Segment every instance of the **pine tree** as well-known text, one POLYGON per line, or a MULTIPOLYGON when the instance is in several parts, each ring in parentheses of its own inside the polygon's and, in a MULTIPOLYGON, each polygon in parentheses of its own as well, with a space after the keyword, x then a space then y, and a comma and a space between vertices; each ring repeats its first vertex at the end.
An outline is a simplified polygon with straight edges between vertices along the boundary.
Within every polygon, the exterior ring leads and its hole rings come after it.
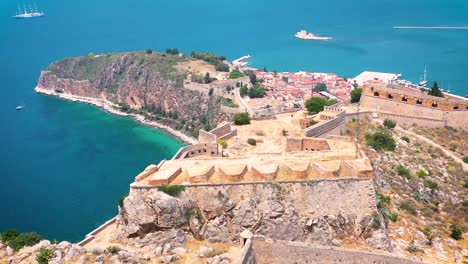
POLYGON ((437 82, 434 82, 433 87, 428 91, 428 95, 430 95, 439 97, 443 97, 443 94, 438 85, 437 82))

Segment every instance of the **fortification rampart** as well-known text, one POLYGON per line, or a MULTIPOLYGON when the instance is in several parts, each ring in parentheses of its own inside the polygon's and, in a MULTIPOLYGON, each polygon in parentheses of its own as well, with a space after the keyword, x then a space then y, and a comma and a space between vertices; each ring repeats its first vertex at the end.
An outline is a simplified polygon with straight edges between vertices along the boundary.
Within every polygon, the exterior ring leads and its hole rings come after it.
POLYGON ((318 137, 335 128, 339 126, 345 122, 346 112, 343 110, 336 114, 335 118, 325 122, 321 122, 310 127, 305 130, 305 136, 308 137, 318 137))
POLYGON ((373 264, 377 263, 382 264, 410 264, 423 263, 397 256, 352 250, 334 247, 323 247, 310 245, 305 243, 267 240, 256 237, 252 239, 252 246, 255 258, 255 263, 262 264, 297 263, 332 264, 330 263, 351 264, 373 264))
POLYGON ((182 148, 173 156, 172 160, 189 158, 199 156, 220 156, 222 155, 222 151, 217 143, 198 143, 200 144, 186 146, 182 148))
POLYGON ((377 114, 379 118, 390 118, 395 120, 400 123, 409 124, 415 123, 422 126, 434 127, 447 126, 458 127, 468 129, 468 100, 462 99, 445 98, 430 96, 424 93, 417 91, 411 91, 400 89, 393 87, 366 87, 361 97, 361 106, 377 114))
POLYGON ((218 139, 228 139, 237 135, 237 129, 233 129, 231 125, 231 123, 226 122, 208 132, 204 130, 200 129, 199 132, 199 138, 198 138, 200 143, 212 143, 217 142, 218 139))

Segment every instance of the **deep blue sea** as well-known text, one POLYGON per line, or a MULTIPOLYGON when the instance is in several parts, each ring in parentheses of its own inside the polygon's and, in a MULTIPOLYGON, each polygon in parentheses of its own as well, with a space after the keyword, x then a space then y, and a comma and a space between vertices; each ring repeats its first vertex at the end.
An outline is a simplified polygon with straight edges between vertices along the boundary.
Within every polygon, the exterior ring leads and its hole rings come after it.
POLYGON ((395 29, 391 26, 468 26, 468 0, 357 0, 353 1, 323 0, 262 1, 242 0, 235 1, 193 0, 164 1, 158 0, 112 0, 91 1, 35 0, 36 5, 47 14, 44 18, 18 20, 10 18, 24 1, 2 0, 0 4, 0 229, 15 228, 21 231, 36 231, 51 239, 78 241, 88 232, 117 213, 117 198, 126 193, 133 177, 147 165, 171 157, 182 144, 161 131, 141 126, 130 119, 112 116, 91 106, 35 94, 33 90, 41 71, 54 61, 68 56, 147 49, 162 50, 174 46, 188 53, 192 50, 214 52, 232 59, 248 54, 252 55, 251 65, 281 71, 293 71, 304 70, 336 73, 343 76, 352 77, 365 70, 401 73, 403 78, 418 82, 426 64, 429 80, 437 80, 441 87, 462 95, 468 94, 468 30, 427 30, 395 29), (335 37, 334 41, 324 42, 303 41, 293 38, 294 33, 302 28, 317 34, 335 37), (24 111, 14 111, 18 104, 26 105, 24 111))

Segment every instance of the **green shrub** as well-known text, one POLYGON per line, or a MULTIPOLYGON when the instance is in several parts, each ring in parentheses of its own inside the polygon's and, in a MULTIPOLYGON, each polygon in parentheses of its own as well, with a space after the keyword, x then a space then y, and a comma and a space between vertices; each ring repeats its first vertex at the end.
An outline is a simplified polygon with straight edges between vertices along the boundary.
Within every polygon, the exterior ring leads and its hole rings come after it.
POLYGON ((245 76, 245 75, 236 68, 237 69, 233 69, 235 70, 231 71, 229 75, 229 79, 235 79, 245 76))
POLYGON ((351 103, 354 103, 359 102, 362 94, 363 89, 361 88, 358 88, 354 89, 351 93, 351 103))
POLYGON ((383 208, 387 208, 387 207, 390 203, 391 199, 390 196, 387 196, 378 191, 376 191, 377 208, 379 209, 383 208))
POLYGON ((463 158, 463 162, 466 163, 468 163, 468 156, 464 156, 463 158))
POLYGON ((416 172, 416 175, 420 178, 424 178, 428 175, 427 174, 424 170, 420 170, 416 172))
POLYGON ((184 225, 186 223, 184 222, 183 221, 179 219, 175 219, 174 223, 176 227, 180 227, 184 225))
POLYGON ((284 129, 282 131, 282 135, 284 136, 288 136, 288 130, 284 129))
POLYGON ((253 146, 255 146, 257 142, 256 141, 254 138, 249 138, 247 141, 247 143, 253 146))
POLYGON ((226 149, 228 145, 226 140, 222 139, 218 139, 217 142, 218 144, 222 146, 223 149, 226 149))
POLYGON ((233 116, 233 118, 235 125, 243 125, 250 124, 250 117, 248 113, 238 113, 233 116))
POLYGON ((385 119, 383 123, 383 124, 386 128, 391 129, 395 127, 396 126, 396 122, 393 120, 389 119, 385 119))
POLYGON ((151 54, 154 52, 150 49, 146 49, 145 52, 147 54, 151 54))
POLYGON ((390 212, 388 215, 388 219, 393 222, 396 222, 398 219, 398 214, 395 212, 390 212))
POLYGON ((431 228, 429 226, 425 226, 422 230, 423 234, 427 237, 425 238, 430 242, 428 243, 432 243, 432 241, 434 238, 434 233, 433 233, 431 228))
POLYGON ((178 55, 179 53, 179 52, 178 48, 170 48, 166 49, 166 54, 174 55, 178 55))
POLYGON ((94 59, 95 58, 95 54, 92 52, 91 51, 88 55, 89 58, 94 59))
POLYGON ((41 248, 37 256, 36 257, 36 261, 40 264, 48 264, 50 260, 54 257, 54 252, 50 249, 45 248, 41 248))
POLYGON ((462 239, 463 227, 459 225, 455 224, 452 224, 450 227, 451 234, 450 235, 453 239, 458 240, 462 239))
POLYGON ((239 106, 239 105, 233 102, 232 99, 228 98, 221 97, 223 98, 221 98, 222 102, 221 100, 222 105, 233 108, 238 108, 239 106))
POLYGON ((123 205, 125 198, 129 195, 128 191, 124 196, 120 197, 119 196, 118 203, 120 207, 123 207, 123 205))
POLYGON ((399 175, 407 179, 411 179, 412 177, 408 169, 401 165, 399 165, 395 167, 396 170, 398 174, 399 175))
POLYGON ((216 71, 230 72, 229 71, 229 67, 226 63, 222 62, 220 62, 216 64, 215 67, 216 71))
POLYGON ((30 232, 32 233, 22 233, 18 235, 18 236, 11 240, 7 243, 12 249, 17 250, 18 250, 24 247, 31 246, 32 246, 38 243, 42 240, 42 237, 36 233, 34 232, 30 232))
POLYGON ((409 137, 406 136, 402 136, 401 138, 402 140, 407 142, 408 144, 410 141, 409 137))
POLYGON ((275 182, 274 182, 270 185, 278 191, 282 191, 283 189, 283 188, 279 183, 275 182))
POLYGON ((376 230, 381 228, 381 223, 380 216, 378 212, 375 212, 372 214, 373 218, 372 227, 376 230))
POLYGON ((417 246, 413 244, 411 245, 407 248, 408 252, 413 253, 417 252, 418 250, 417 246))
POLYGON ((317 113, 322 112, 325 106, 329 106, 334 104, 337 102, 334 100, 327 100, 323 98, 319 97, 312 97, 305 102, 305 106, 309 113, 317 113))
POLYGON ((384 150, 385 151, 394 151, 396 147, 396 144, 390 132, 386 131, 378 131, 372 134, 368 134, 365 136, 367 144, 373 148, 378 151, 384 150))
POLYGON ((432 190, 433 191, 438 189, 438 185, 437 182, 430 180, 425 180, 424 182, 424 186, 425 186, 432 190))
POLYGON ((120 250, 120 248, 116 246, 108 246, 106 250, 111 254, 113 255, 118 253, 120 250))
POLYGON ((248 96, 251 98, 263 98, 266 94, 266 89, 262 86, 258 84, 254 84, 248 91, 248 96))
POLYGON ((163 185, 158 187, 158 190, 167 194, 171 196, 178 196, 181 192, 185 190, 185 187, 181 185, 163 185))
POLYGON ((7 230, 0 235, 0 238, 4 243, 8 243, 9 241, 13 240, 21 234, 16 230, 12 229, 8 229, 10 230, 7 230))
POLYGON ((408 202, 403 202, 402 204, 401 202, 400 208, 415 216, 417 215, 417 210, 408 202))

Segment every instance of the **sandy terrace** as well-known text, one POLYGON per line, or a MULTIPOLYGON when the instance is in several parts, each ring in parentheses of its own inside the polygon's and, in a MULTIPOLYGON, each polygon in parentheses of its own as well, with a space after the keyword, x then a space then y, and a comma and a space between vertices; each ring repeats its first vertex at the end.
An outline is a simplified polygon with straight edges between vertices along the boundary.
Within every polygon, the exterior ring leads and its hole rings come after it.
MULTIPOLYGON (((287 113, 275 115, 274 119, 262 120, 252 120, 250 125, 234 126, 238 131, 238 137, 230 139, 228 142, 228 146, 234 145, 236 143, 246 143, 248 138, 253 138, 257 140, 257 146, 249 148, 249 147, 244 148, 245 152, 241 150, 235 149, 238 147, 232 148, 233 152, 237 155, 245 154, 249 152, 260 152, 264 153, 271 152, 281 152, 285 150, 286 137, 282 133, 283 128, 288 131, 288 136, 299 138, 304 136, 304 130, 299 126, 299 121, 303 116, 302 110, 297 112, 287 113)), ((230 152, 231 148, 229 146, 226 152, 230 152)))

